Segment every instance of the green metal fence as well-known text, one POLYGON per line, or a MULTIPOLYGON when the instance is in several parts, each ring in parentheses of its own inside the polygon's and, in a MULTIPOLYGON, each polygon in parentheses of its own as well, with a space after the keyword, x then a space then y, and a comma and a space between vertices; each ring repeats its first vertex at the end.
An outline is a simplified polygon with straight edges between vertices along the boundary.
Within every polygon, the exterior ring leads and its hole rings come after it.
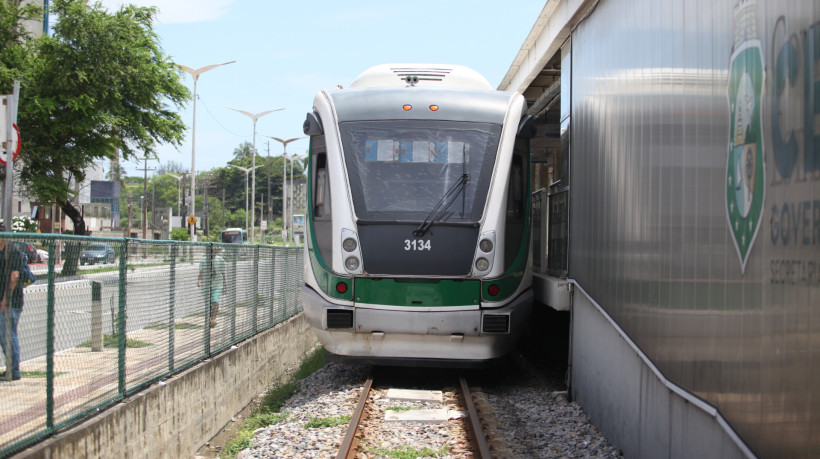
MULTIPOLYGON (((181 371, 300 312, 303 256, 301 248, 159 241, 124 238, 107 238, 0 232, 0 237, 29 252, 28 245, 45 249, 30 255, 30 266, 38 281, 24 288, 24 304, 17 331, 21 349, 22 379, 13 381, 0 380, 0 457, 5 457, 103 409, 157 381, 181 371), (209 300, 218 296, 218 311, 209 307, 209 300)), ((3 354, 0 365, 8 367, 3 354)))

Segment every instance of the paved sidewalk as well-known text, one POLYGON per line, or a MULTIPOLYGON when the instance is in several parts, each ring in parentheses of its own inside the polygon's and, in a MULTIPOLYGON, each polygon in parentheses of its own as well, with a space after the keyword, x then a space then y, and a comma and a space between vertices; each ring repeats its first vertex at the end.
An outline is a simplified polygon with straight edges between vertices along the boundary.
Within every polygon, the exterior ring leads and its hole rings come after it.
MULTIPOLYGON (((77 347, 54 354, 54 423, 58 424, 115 398, 118 394, 118 351, 116 347, 106 347, 100 352, 92 352, 90 347, 77 347)), ((39 357, 21 363, 23 379, 15 381, 0 381, 0 450, 46 430, 47 406, 46 357, 39 357)), ((147 381, 169 373, 169 337, 167 325, 156 324, 127 334, 127 338, 149 343, 146 347, 127 347, 125 354, 126 388, 132 388, 147 381)), ((197 315, 177 320, 174 332, 174 364, 178 368, 204 357, 204 315, 197 315)), ((211 330, 210 349, 219 349, 230 344, 231 315, 221 310, 217 326, 211 330)), ((237 334, 250 329, 252 308, 239 307, 237 311, 236 326, 237 334)))

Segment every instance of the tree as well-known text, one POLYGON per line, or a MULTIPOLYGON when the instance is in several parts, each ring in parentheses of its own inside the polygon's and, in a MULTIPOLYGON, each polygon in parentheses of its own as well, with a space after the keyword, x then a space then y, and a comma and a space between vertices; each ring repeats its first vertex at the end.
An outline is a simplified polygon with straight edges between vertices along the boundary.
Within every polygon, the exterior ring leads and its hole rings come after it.
POLYGON ((159 165, 154 173, 155 175, 160 176, 167 173, 171 173, 179 175, 190 172, 190 169, 185 167, 182 163, 177 162, 173 161, 169 161, 166 163, 159 165))
POLYGON ((31 37, 21 25, 22 20, 34 19, 41 13, 41 9, 32 5, 20 6, 20 0, 0 1, 0 94, 7 94, 11 92, 13 82, 22 80, 24 76, 24 71, 30 56, 31 37))
POLYGON ((18 124, 26 136, 20 180, 39 201, 57 203, 74 224, 76 234, 85 234, 85 225, 82 217, 72 204, 71 180, 84 181, 85 168, 95 162, 113 158, 120 149, 124 160, 155 154, 157 142, 181 143, 186 125, 168 103, 180 106, 189 98, 189 92, 181 81, 181 73, 160 48, 152 26, 155 9, 125 5, 118 12, 109 13, 98 4, 88 4, 80 0, 53 0, 52 11, 60 17, 54 27, 54 35, 36 39, 35 53, 22 88, 18 124))
POLYGON ((246 158, 251 158, 251 152, 253 149, 253 145, 247 141, 242 142, 237 148, 235 148, 233 152, 234 160, 242 160, 246 158))
POLYGON ((119 164, 112 163, 110 170, 106 174, 106 178, 108 181, 121 182, 122 184, 123 179, 127 176, 127 172, 125 168, 119 164))
MULTIPOLYGON (((111 14, 97 3, 89 4, 81 0, 53 0, 51 9, 58 16, 53 35, 35 39, 34 56, 25 72, 18 118, 21 131, 26 133, 21 155, 23 162, 20 181, 39 201, 56 203, 73 222, 76 234, 85 234, 85 224, 81 215, 71 202, 75 192, 71 189, 71 181, 82 182, 85 178, 85 168, 95 162, 112 159, 119 149, 124 160, 156 154, 157 141, 180 145, 186 126, 170 103, 179 108, 189 97, 189 92, 181 81, 181 72, 162 51, 152 27, 155 9, 127 5, 111 14)), ((70 275, 78 254, 68 250, 63 272, 70 275)))

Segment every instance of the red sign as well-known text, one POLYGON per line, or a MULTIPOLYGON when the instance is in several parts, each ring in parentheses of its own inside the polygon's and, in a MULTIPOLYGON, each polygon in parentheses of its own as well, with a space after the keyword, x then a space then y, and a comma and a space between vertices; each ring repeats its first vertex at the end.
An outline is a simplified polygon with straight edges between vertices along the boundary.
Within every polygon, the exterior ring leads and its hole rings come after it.
MULTIPOLYGON (((13 127, 16 133, 17 138, 15 151, 14 151, 12 160, 16 160, 20 152, 21 146, 21 140, 20 133, 19 129, 16 124, 13 124, 13 127)), ((4 148, 3 150, 0 150, 0 164, 6 165, 6 157, 7 153, 4 148)), ((3 144, 7 143, 4 140, 3 144)))

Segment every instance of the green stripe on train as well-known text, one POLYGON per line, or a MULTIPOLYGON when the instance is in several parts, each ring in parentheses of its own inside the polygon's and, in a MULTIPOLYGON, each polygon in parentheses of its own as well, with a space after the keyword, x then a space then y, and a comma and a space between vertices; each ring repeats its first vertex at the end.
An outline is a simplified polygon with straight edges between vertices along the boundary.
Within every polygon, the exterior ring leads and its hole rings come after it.
POLYGON ((478 305, 481 294, 481 281, 473 280, 427 279, 397 279, 387 278, 381 279, 355 278, 354 283, 355 301, 358 303, 413 307, 437 307, 478 305))

